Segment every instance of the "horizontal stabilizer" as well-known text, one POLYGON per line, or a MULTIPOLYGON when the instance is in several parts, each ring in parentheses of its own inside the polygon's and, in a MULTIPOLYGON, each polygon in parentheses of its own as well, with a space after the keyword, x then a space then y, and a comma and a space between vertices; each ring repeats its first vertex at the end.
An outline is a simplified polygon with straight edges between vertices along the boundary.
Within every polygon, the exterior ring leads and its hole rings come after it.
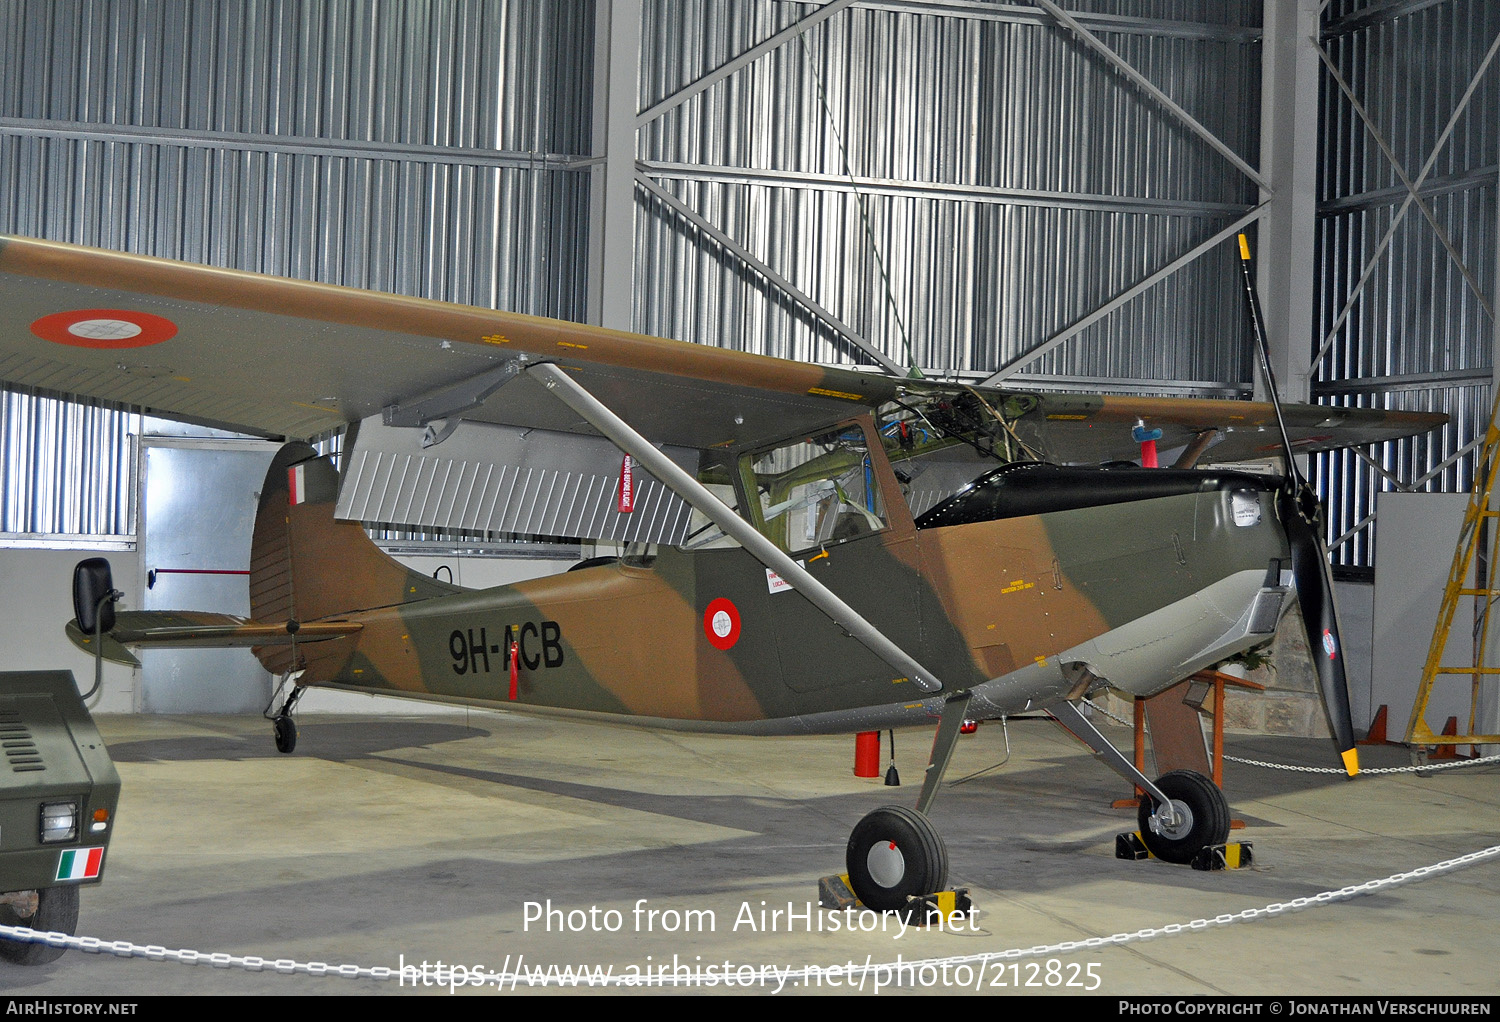
MULTIPOLYGON (((139 667, 139 662, 125 647, 142 646, 165 648, 214 648, 253 647, 328 640, 358 632, 363 626, 359 623, 344 621, 300 623, 295 621, 261 622, 222 613, 171 611, 126 611, 117 613, 114 629, 102 636, 102 654, 107 660, 139 667)), ((83 632, 74 620, 67 623, 66 632, 72 642, 87 653, 94 654, 94 636, 83 632)))

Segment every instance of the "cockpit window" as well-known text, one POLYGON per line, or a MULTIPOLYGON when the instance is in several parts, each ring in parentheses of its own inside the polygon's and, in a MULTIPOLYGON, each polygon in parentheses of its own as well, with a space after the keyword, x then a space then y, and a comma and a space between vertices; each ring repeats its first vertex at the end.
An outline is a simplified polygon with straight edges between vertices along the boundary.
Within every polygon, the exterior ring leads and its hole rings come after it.
POLYGON ((746 492, 754 495, 753 521, 764 534, 784 550, 797 552, 848 541, 886 529, 887 521, 865 433, 857 424, 851 424, 743 457, 741 463, 746 492))
MULTIPOLYGON (((739 514, 739 504, 733 478, 733 461, 720 452, 705 452, 700 464, 698 480, 709 492, 739 514)), ((688 531, 680 545, 684 550, 714 549, 739 547, 739 543, 727 535, 708 517, 694 506, 690 515, 688 531)))

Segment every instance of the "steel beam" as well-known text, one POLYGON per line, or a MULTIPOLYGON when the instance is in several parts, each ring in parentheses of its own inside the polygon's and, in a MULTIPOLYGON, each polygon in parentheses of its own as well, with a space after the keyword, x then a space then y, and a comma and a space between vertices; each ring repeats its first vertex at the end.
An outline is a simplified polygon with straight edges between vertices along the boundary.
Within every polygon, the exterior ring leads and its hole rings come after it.
POLYGON ((668 111, 678 106, 812 28, 852 5, 856 0, 834 0, 820 9, 747 50, 642 112, 636 117, 635 127, 642 128, 668 111))
MULTIPOLYGON (((1276 298, 1264 305, 1264 324, 1271 365, 1286 401, 1307 401, 1310 391, 1310 374, 1304 362, 1316 331, 1316 209, 1319 135, 1318 64, 1307 36, 1316 30, 1319 18, 1316 0, 1263 0, 1264 37, 1262 46, 1260 166, 1276 189, 1267 196, 1267 211, 1257 230, 1255 270, 1258 293, 1276 298)), ((1268 400, 1264 383, 1257 378, 1256 396, 1268 400)))
POLYGON ((730 253, 745 263, 808 310, 822 322, 875 361, 893 375, 900 377, 907 375, 907 370, 889 358, 827 309, 699 214, 658 184, 650 180, 643 171, 636 178, 638 184, 691 223, 730 253))
POLYGON ((0 119, 0 134, 49 138, 71 138, 92 141, 179 146, 184 148, 299 154, 375 160, 562 171, 584 169, 593 161, 582 155, 467 148, 297 136, 222 132, 187 132, 177 129, 56 120, 42 120, 4 117, 0 119))
POLYGON ((1105 304, 1011 361, 981 382, 980 386, 995 386, 1018 372, 1020 368, 1059 346, 1110 314, 1170 275, 1233 236, 1259 217, 1264 208, 1262 204, 1197 246, 1118 295, 1105 304))
POLYGON ((1376 512, 1371 512, 1361 519, 1357 523, 1334 540, 1328 547, 1329 551, 1335 550, 1374 522, 1376 518, 1376 512))
POLYGON ((602 160, 592 169, 589 233, 588 319, 591 324, 627 331, 633 329, 635 176, 636 134, 634 116, 640 66, 641 0, 614 0, 596 5, 593 124, 593 154, 602 160))
POLYGON ((1493 324, 1495 317, 1491 303, 1481 289, 1474 275, 1459 253, 1445 230, 1439 223, 1389 144, 1332 60, 1325 48, 1313 41, 1319 56, 1350 104, 1385 156, 1412 200, 1426 219, 1493 324))
POLYGON ((531 366, 526 370, 582 418, 638 462, 649 473, 693 506, 759 561, 780 576, 821 612, 900 674, 906 676, 923 692, 934 693, 943 689, 940 680, 899 647, 837 595, 693 478, 555 364, 544 363, 531 366))
POLYGON ((1433 167, 1500 47, 1500 36, 1496 37, 1456 106, 1414 183, 1410 186, 1406 197, 1364 268, 1361 276, 1321 344, 1309 368, 1309 373, 1315 373, 1319 364, 1337 336, 1354 305, 1358 300, 1395 233, 1433 167))
POLYGON ((965 202, 1162 215, 1200 214, 1214 216, 1241 214, 1251 207, 1243 203, 1215 203, 1162 198, 985 186, 944 182, 902 180, 769 169, 641 161, 640 170, 654 178, 714 182, 726 184, 805 188, 863 194, 965 202))
POLYGON ((1037 5, 1048 12, 1055 20, 1078 36, 1086 45, 1100 54, 1109 63, 1146 93, 1246 176, 1267 192, 1272 190, 1271 184, 1264 179, 1260 173, 1178 104, 1078 21, 1051 0, 1033 0, 1037 5))

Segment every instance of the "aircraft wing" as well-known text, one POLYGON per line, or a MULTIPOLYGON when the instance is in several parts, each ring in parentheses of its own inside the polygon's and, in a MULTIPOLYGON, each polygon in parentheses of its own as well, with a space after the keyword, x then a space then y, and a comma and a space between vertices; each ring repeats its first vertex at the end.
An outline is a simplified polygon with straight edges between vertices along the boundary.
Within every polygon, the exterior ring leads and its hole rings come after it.
MULTIPOLYGON (((0 382, 138 407, 154 415, 280 437, 308 439, 393 410, 420 418, 423 407, 449 407, 468 390, 483 396, 462 418, 499 425, 573 433, 594 432, 525 373, 491 395, 479 385, 525 360, 555 362, 653 442, 701 450, 778 439, 891 401, 931 400, 974 391, 947 382, 906 380, 849 369, 824 368, 702 344, 687 343, 511 313, 201 266, 31 239, 0 237, 0 382)), ((985 402, 1003 411, 1019 436, 1051 459, 1079 464, 1134 456, 1139 450, 1129 433, 1138 422, 1163 430, 1164 451, 1214 429, 1223 434, 1203 460, 1228 461, 1275 455, 1277 440, 1269 404, 981 390, 985 402)), ((1320 406, 1288 406, 1293 441, 1310 451, 1377 442, 1432 429, 1446 420, 1442 415, 1320 406)))
MULTIPOLYGON (((1268 402, 1047 393, 1035 395, 1037 407, 1014 424, 1018 434, 1052 461, 1095 464, 1118 459, 1136 460, 1140 452, 1131 430, 1138 424, 1163 431, 1157 447, 1164 452, 1186 446, 1201 437, 1210 444, 1197 463, 1207 464, 1280 458, 1282 447, 1273 406, 1268 402)), ((1283 413, 1292 447, 1299 454, 1362 446, 1425 432, 1445 424, 1447 415, 1326 405, 1284 404, 1283 413)))
MULTIPOLYGON (((0 378, 3 382, 145 408, 158 416, 306 440, 501 368, 519 355, 562 363, 583 384, 654 440, 702 449, 821 425, 894 395, 896 382, 882 376, 822 368, 725 349, 479 308, 218 269, 29 239, 0 238, 0 378)), ((524 377, 506 387, 504 397, 464 414, 481 422, 592 433, 538 384, 524 377)))

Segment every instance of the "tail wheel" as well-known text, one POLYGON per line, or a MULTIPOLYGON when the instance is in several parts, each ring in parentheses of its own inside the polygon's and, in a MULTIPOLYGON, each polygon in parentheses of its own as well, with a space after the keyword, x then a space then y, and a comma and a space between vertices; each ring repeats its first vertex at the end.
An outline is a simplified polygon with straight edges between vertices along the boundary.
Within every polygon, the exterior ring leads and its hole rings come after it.
POLYGON ((909 897, 935 893, 946 887, 948 863, 947 850, 940 836, 923 814, 902 807, 891 806, 878 809, 865 816, 852 831, 846 850, 846 865, 853 892, 864 905, 879 912, 905 908, 909 897))
POLYGON ((290 715, 284 713, 274 718, 273 723, 273 728, 275 744, 278 751, 284 754, 290 754, 295 750, 298 734, 296 724, 290 715))
POLYGON ((1170 823, 1157 814, 1160 803, 1148 793, 1141 800, 1138 812, 1138 821, 1143 842, 1151 853, 1164 861, 1181 864, 1189 863, 1203 847, 1222 844, 1227 840, 1230 827, 1230 811, 1223 794, 1210 778, 1191 770, 1178 770, 1166 774, 1156 780, 1156 786, 1170 799, 1176 818, 1170 823))
MULTIPOLYGON (((10 906, 0 906, 0 925, 29 927, 33 930, 59 932, 71 936, 75 934, 79 911, 79 888, 73 885, 62 885, 39 890, 37 911, 30 917, 19 917, 10 906)), ((23 942, 0 939, 0 960, 22 965, 38 965, 50 963, 61 957, 66 949, 42 943, 23 942)))

